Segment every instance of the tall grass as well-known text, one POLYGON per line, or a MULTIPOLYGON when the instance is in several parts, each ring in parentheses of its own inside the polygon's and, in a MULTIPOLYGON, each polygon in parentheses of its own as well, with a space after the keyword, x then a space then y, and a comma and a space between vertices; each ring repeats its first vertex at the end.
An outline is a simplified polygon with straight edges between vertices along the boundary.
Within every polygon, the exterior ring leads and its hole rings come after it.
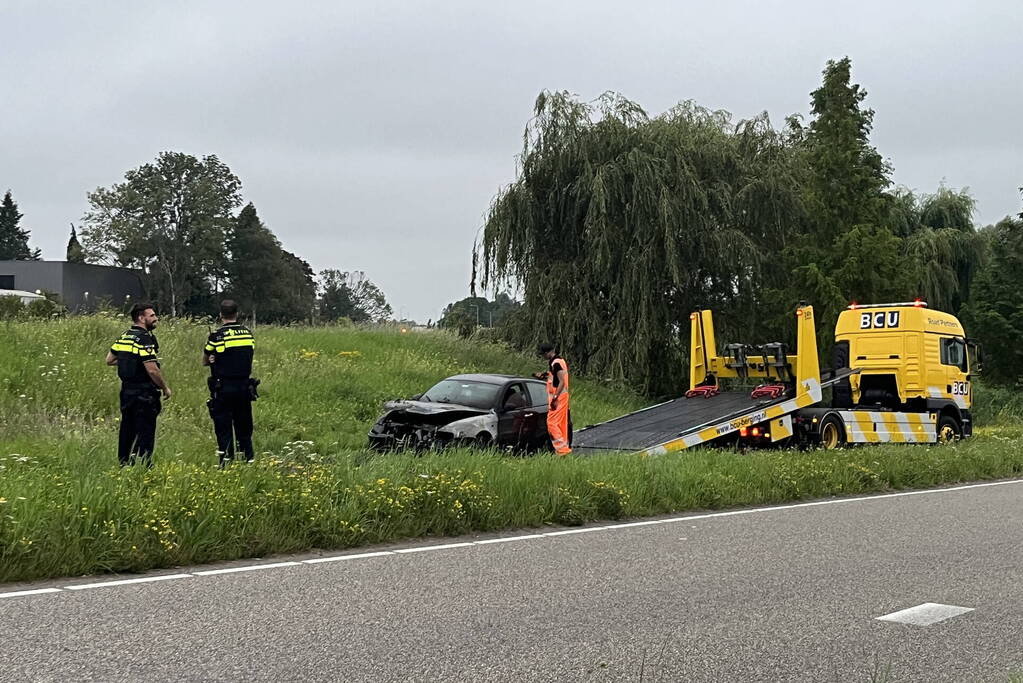
MULTIPOLYGON (((748 454, 725 451, 702 451, 650 459, 624 454, 575 459, 509 457, 500 453, 457 450, 433 456, 375 455, 364 450, 366 432, 386 399, 417 392, 450 373, 473 371, 531 372, 541 363, 493 345, 471 344, 444 334, 346 328, 264 328, 257 331, 257 373, 264 381, 262 398, 255 404, 258 458, 256 464, 219 470, 205 402, 204 370, 198 365, 206 327, 177 320, 158 329, 165 374, 176 393, 161 415, 154 470, 116 467, 117 383, 114 371, 101 363, 107 346, 123 327, 122 321, 96 316, 49 322, 0 324, 0 581, 111 571, 127 571, 318 548, 339 548, 399 538, 557 524, 871 491, 1018 475, 1023 469, 1019 427, 979 428, 980 438, 948 447, 888 446, 832 452, 767 451, 748 454)), ((641 399, 581 378, 574 380, 573 411, 577 425, 599 421, 640 406, 641 399)))

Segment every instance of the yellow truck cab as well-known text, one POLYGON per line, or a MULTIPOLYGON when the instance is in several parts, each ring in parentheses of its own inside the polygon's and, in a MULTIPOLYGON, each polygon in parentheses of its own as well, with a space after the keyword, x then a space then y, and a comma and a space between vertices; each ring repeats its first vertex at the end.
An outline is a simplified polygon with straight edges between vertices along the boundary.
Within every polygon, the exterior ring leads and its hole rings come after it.
POLYGON ((861 305, 853 304, 840 314, 836 327, 833 363, 834 367, 848 367, 857 372, 833 387, 833 408, 872 410, 882 409, 932 415, 939 440, 972 435, 972 423, 971 354, 963 326, 953 315, 930 309, 921 301, 906 303, 861 305))

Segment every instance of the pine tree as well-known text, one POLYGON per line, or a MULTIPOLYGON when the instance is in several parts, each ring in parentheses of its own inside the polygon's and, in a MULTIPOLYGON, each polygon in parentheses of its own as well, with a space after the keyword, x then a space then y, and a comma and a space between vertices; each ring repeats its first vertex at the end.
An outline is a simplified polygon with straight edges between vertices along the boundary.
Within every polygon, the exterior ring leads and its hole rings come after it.
MULTIPOLYGON (((851 61, 847 58, 827 61, 821 86, 811 93, 812 123, 804 130, 794 118, 789 121, 807 167, 803 202, 807 218, 796 239, 784 252, 785 271, 793 273, 782 288, 771 295, 791 306, 801 299, 813 302, 817 310, 819 346, 824 355, 830 349, 835 321, 842 308, 851 301, 874 302, 912 298, 913 275, 899 266, 899 256, 904 250, 903 239, 889 228, 894 210, 907 208, 884 190, 889 186, 891 169, 870 142, 874 111, 862 106, 867 94, 859 85, 851 82, 851 61)), ((900 225, 897 233, 907 229, 900 225)))
POLYGON ((811 214, 818 225, 817 238, 831 244, 856 224, 876 224, 884 223, 887 213, 886 200, 883 192, 890 184, 891 169, 869 141, 875 111, 862 106, 868 93, 858 84, 851 83, 851 60, 846 57, 837 61, 829 60, 823 72, 822 85, 811 93, 811 110, 814 118, 808 129, 806 141, 809 164, 812 172, 810 187, 811 214))
POLYGON ((228 235, 226 247, 229 254, 227 276, 230 282, 229 291, 240 306, 252 316, 255 321, 262 309, 271 305, 272 291, 281 274, 281 257, 282 251, 279 241, 260 219, 254 206, 251 202, 242 209, 228 235))
POLYGON ((227 246, 228 255, 227 276, 230 283, 229 291, 242 308, 250 314, 254 322, 258 319, 277 322, 290 322, 309 319, 315 304, 315 284, 313 270, 304 260, 285 250, 269 228, 261 220, 253 204, 249 203, 241 211, 228 233, 227 246))
POLYGON ((66 252, 66 261, 70 263, 85 263, 85 258, 84 251, 78 240, 75 227, 72 223, 71 228, 71 233, 66 252))
POLYGON ((0 260, 40 260, 42 252, 30 248, 28 242, 31 232, 20 228, 19 223, 23 215, 18 210, 17 204, 13 199, 9 189, 5 194, 0 209, 0 260))

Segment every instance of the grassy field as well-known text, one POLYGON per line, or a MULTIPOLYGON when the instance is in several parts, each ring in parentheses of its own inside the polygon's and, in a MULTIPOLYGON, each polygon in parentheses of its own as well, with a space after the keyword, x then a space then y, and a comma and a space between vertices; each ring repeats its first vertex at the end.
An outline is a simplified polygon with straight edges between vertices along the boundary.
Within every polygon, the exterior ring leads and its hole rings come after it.
MULTIPOLYGON (((567 460, 546 456, 522 458, 460 450, 423 457, 368 454, 364 448, 366 433, 386 399, 414 394, 447 375, 469 371, 533 372, 542 366, 538 360, 491 345, 475 344, 440 333, 407 333, 389 329, 329 328, 263 328, 258 331, 256 374, 263 380, 261 399, 255 404, 258 463, 219 471, 205 400, 205 371, 198 362, 207 327, 186 321, 164 322, 158 330, 165 374, 175 393, 160 418, 154 470, 116 467, 117 383, 115 372, 101 361, 107 347, 125 326, 121 319, 95 316, 48 322, 0 322, 0 582, 109 571, 129 571, 316 548, 340 548, 400 538, 558 524, 911 487, 1019 475, 1023 470, 1018 394, 993 392, 977 408, 987 422, 976 439, 949 447, 887 446, 830 452, 778 450, 749 454, 710 450, 645 460, 626 454, 567 460)), ((577 426, 599 421, 644 405, 640 398, 579 377, 573 383, 573 413, 577 426)))

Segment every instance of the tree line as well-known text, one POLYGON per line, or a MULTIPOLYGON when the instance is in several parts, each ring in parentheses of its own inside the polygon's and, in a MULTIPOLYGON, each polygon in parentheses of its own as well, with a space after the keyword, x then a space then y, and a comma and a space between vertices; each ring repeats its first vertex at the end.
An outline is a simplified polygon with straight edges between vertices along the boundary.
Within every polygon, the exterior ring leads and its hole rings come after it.
POLYGON ((892 167, 870 143, 874 112, 865 106, 866 90, 852 82, 849 58, 827 62, 820 87, 811 93, 811 118, 792 115, 777 129, 765 114, 736 123, 727 112, 708 110, 688 100, 653 118, 636 103, 611 92, 589 103, 565 92, 541 92, 525 133, 518 177, 494 199, 486 220, 482 242, 473 249, 473 287, 517 286, 524 304, 508 318, 502 333, 510 342, 527 349, 544 340, 556 340, 577 369, 602 377, 624 380, 651 395, 673 395, 686 383, 689 316, 694 309, 714 308, 719 341, 793 341, 792 311, 800 300, 815 305, 822 353, 826 359, 838 315, 848 304, 927 300, 930 306, 961 315, 969 333, 988 345, 985 375, 997 382, 1018 383, 1023 372, 1023 312, 1016 291, 1023 277, 1023 215, 978 230, 972 221, 976 203, 967 191, 942 187, 924 195, 891 186, 892 167))
MULTIPOLYGON (((391 308, 381 290, 361 273, 326 269, 317 275, 307 261, 286 249, 259 216, 252 202, 243 205, 240 179, 215 155, 200 158, 180 152, 163 152, 153 161, 128 171, 122 182, 87 193, 89 207, 81 221, 81 241, 73 224, 67 251, 68 262, 107 264, 140 270, 147 295, 161 311, 174 315, 206 315, 215 310, 218 299, 232 297, 254 321, 282 323, 302 321, 334 321, 347 318, 355 322, 383 321, 391 316, 391 308)), ((40 259, 40 252, 28 247, 29 232, 19 227, 20 214, 8 191, 0 208, 0 259, 40 259)))

